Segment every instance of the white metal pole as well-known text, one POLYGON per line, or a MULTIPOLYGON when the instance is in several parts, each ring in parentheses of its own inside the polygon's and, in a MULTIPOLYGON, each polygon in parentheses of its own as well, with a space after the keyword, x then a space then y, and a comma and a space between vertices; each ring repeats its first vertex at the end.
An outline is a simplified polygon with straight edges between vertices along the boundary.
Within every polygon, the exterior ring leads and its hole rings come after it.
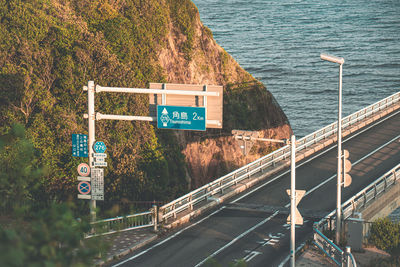
MULTIPOLYGON (((95 98, 94 93, 95 95, 95 90, 94 81, 89 81, 88 84, 88 136, 89 156, 88 154, 89 160, 89 165, 91 169, 94 161, 93 156, 93 145, 95 141, 95 98)), ((91 220, 94 221, 96 220, 96 201, 94 200, 90 200, 90 212, 91 220)))
POLYGON ((340 243, 341 229, 341 193, 342 173, 341 169, 342 155, 342 64, 340 64, 339 71, 339 85, 338 108, 338 127, 337 131, 338 149, 337 173, 337 196, 336 217, 336 243, 338 244, 340 243))
POLYGON ((290 215, 291 221, 290 219, 291 227, 291 240, 290 244, 291 256, 291 267, 295 267, 295 231, 296 219, 295 214, 296 204, 296 200, 295 179, 295 160, 296 140, 295 135, 292 135, 291 138, 291 191, 290 195, 291 199, 291 203, 290 207, 291 207, 290 215))

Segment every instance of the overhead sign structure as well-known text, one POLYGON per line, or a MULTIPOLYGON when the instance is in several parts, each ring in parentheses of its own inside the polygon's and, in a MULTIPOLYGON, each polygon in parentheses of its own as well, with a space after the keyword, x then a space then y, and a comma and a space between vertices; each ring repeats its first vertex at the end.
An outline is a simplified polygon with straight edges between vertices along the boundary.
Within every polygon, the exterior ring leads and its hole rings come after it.
POLYGON ((84 134, 72 134, 72 156, 79 157, 88 157, 88 135, 84 134))
MULTIPOLYGON (((298 209, 297 208, 298 203, 299 203, 305 194, 307 192, 304 190, 296 190, 295 192, 296 196, 296 200, 295 207, 296 205, 295 212, 295 224, 298 225, 303 225, 303 218, 298 209)), ((290 214, 287 219, 288 224, 289 222, 290 224, 291 220, 290 214)), ((289 196, 290 198, 290 189, 287 189, 287 193, 289 196)))
POLYGON ((232 134, 238 142, 239 145, 244 155, 247 155, 251 149, 253 145, 256 138, 258 138, 259 135, 257 131, 234 130, 233 130, 232 129, 232 134))
POLYGON ((90 168, 88 164, 84 163, 82 163, 78 165, 77 170, 79 175, 81 176, 85 176, 85 177, 89 176, 90 172, 90 168))
POLYGON ((206 109, 203 107, 191 107, 177 106, 173 106, 157 105, 157 127, 160 129, 172 129, 189 130, 193 130, 206 131, 206 109))
POLYGON ((150 116, 156 116, 157 111, 156 107, 159 105, 178 106, 189 107, 206 107, 206 128, 222 128, 223 112, 223 86, 211 85, 176 84, 164 83, 149 83, 149 89, 160 89, 168 92, 168 90, 200 92, 205 93, 215 93, 215 96, 190 95, 168 94, 169 93, 163 94, 159 93, 155 94, 149 94, 149 110, 150 116))
POLYGON ((104 142, 100 141, 96 141, 93 146, 94 151, 97 153, 104 153, 106 150, 106 144, 105 146, 104 142))
POLYGON ((92 200, 104 200, 104 170, 100 168, 94 168, 92 169, 91 182, 91 190, 92 200))

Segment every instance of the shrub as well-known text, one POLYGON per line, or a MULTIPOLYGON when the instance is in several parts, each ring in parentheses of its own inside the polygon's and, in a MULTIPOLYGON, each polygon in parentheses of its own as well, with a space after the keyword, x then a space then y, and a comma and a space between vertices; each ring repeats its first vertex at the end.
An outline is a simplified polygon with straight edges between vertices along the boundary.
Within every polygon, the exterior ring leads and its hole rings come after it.
POLYGON ((369 241, 373 244, 378 248, 386 251, 390 253, 394 250, 399 246, 400 236, 400 224, 392 222, 389 218, 380 218, 373 223, 371 227, 369 241))

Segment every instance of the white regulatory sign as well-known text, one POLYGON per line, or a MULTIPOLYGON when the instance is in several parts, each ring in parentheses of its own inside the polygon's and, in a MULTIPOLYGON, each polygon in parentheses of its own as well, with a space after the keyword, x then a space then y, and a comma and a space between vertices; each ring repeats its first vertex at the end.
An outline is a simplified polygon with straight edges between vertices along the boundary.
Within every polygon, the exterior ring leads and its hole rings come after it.
POLYGON ((91 173, 92 173, 91 182, 91 199, 94 200, 104 200, 104 169, 98 168, 92 168, 91 173))
POLYGON ((107 167, 107 162, 93 162, 93 166, 96 167, 107 167))
POLYGON ((107 158, 107 154, 105 153, 93 153, 93 155, 92 153, 93 157, 98 158, 107 158))

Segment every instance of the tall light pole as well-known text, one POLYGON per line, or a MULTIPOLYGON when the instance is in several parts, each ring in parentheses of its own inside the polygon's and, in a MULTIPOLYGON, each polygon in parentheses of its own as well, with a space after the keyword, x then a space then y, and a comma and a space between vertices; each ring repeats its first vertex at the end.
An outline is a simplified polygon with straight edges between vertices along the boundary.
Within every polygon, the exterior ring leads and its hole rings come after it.
POLYGON ((337 134, 338 148, 337 171, 337 194, 336 217, 336 231, 335 240, 338 245, 340 241, 341 229, 341 196, 342 172, 341 168, 342 156, 342 67, 344 62, 344 58, 337 57, 324 54, 319 55, 323 61, 324 60, 335 63, 339 64, 339 86, 338 109, 338 119, 337 134))

